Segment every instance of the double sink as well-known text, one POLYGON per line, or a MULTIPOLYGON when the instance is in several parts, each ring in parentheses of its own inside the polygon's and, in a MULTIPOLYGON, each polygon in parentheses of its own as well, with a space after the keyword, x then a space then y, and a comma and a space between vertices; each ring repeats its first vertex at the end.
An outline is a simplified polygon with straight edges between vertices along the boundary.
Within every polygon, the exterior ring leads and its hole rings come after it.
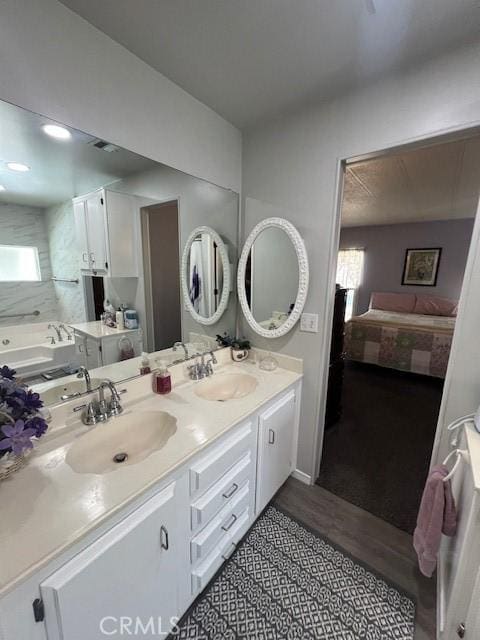
MULTIPOLYGON (((154 411, 138 410, 112 419, 93 428, 80 437, 70 448, 65 460, 76 473, 106 474, 123 465, 137 464, 154 452, 162 449, 177 430, 177 419, 166 411, 154 411)), ((243 398, 255 391, 258 383, 256 377, 243 373, 219 373, 210 378, 194 384, 194 394, 201 399, 213 402, 227 402, 243 398)))

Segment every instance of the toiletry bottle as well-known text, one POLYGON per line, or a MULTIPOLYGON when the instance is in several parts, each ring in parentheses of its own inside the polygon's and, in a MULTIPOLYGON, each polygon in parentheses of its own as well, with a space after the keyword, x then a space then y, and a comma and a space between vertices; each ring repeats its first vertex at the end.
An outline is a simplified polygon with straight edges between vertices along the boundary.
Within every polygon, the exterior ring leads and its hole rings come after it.
POLYGON ((168 370, 166 361, 161 360, 157 360, 158 367, 153 373, 152 377, 152 381, 153 391, 158 394, 168 394, 171 390, 171 376, 168 370))
POLYGON ((125 328, 124 323, 124 316, 123 311, 119 308, 116 313, 116 321, 117 329, 121 329, 122 330, 125 328))
POLYGON ((149 360, 147 353, 143 352, 142 355, 142 359, 140 365, 140 375, 145 375, 151 373, 150 361, 149 360))

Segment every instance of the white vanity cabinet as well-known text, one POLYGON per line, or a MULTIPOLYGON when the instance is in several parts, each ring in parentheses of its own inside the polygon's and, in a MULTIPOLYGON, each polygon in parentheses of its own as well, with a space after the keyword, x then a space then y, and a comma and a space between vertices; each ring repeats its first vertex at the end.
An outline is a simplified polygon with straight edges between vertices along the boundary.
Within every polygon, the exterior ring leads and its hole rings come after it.
POLYGON ((230 557, 261 511, 294 468, 299 409, 301 382, 297 381, 223 434, 197 454, 172 471, 155 486, 151 486, 130 505, 112 516, 41 568, 0 599, 0 639, 5 640, 100 640, 110 636, 166 637, 170 629, 207 585, 224 562, 230 557))
POLYGON ((75 339, 77 362, 84 365, 90 370, 116 363, 120 361, 120 340, 124 334, 129 339, 133 348, 135 357, 141 355, 143 348, 143 332, 141 329, 133 330, 126 330, 123 334, 120 330, 118 335, 95 337, 75 328, 75 339))
POLYGON ((297 421, 296 402, 296 389, 291 389, 259 414, 258 470, 257 480, 256 513, 260 513, 294 469, 294 438, 297 421))
POLYGON ((40 590, 44 605, 48 640, 100 640, 111 634, 113 629, 118 630, 122 616, 133 620, 132 629, 138 620, 145 626, 152 619, 157 630, 159 622, 165 632, 169 631, 172 625, 171 621, 178 612, 178 594, 175 587, 177 567, 182 557, 182 549, 177 518, 176 494, 174 481, 40 584, 40 590))
POLYGON ((73 203, 76 234, 82 272, 95 275, 100 275, 112 277, 138 277, 138 270, 136 246, 138 209, 135 205, 135 197, 105 189, 101 189, 92 193, 74 199, 73 203))

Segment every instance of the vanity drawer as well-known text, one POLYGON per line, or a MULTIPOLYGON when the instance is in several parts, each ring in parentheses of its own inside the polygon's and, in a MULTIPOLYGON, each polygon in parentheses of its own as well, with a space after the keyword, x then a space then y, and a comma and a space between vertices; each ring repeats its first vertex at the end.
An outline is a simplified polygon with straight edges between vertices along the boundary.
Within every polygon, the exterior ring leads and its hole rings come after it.
POLYGON ((251 484, 248 480, 235 495, 231 502, 224 507, 208 524, 205 528, 192 539, 191 544, 191 563, 194 564, 198 561, 204 559, 227 532, 232 529, 240 516, 248 506, 252 496, 251 489, 251 484))
POLYGON ((196 595, 203 590, 223 562, 229 558, 233 553, 239 540, 241 539, 248 529, 250 522, 250 509, 248 508, 240 515, 235 523, 229 531, 225 533, 216 546, 200 565, 192 571, 191 576, 192 594, 196 595))
POLYGON ((244 456, 205 493, 191 505, 191 528, 193 532, 200 527, 204 526, 227 504, 231 502, 234 497, 248 480, 252 478, 253 468, 252 451, 248 451, 244 456))
POLYGON ((189 472, 190 480, 190 495, 193 496, 204 492, 226 472, 242 455, 246 451, 254 446, 254 433, 252 421, 248 421, 230 436, 211 449, 207 454, 192 465, 189 472))

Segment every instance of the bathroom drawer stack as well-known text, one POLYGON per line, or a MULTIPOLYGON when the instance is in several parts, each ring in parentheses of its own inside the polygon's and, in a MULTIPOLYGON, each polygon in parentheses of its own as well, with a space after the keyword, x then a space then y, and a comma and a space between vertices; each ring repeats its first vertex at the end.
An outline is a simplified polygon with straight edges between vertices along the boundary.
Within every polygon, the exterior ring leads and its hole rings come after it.
POLYGON ((196 595, 202 590, 224 561, 231 556, 240 540, 253 522, 254 514, 256 458, 256 427, 250 419, 242 425, 230 436, 193 464, 189 469, 191 537, 190 544, 191 582, 192 597, 196 595))

